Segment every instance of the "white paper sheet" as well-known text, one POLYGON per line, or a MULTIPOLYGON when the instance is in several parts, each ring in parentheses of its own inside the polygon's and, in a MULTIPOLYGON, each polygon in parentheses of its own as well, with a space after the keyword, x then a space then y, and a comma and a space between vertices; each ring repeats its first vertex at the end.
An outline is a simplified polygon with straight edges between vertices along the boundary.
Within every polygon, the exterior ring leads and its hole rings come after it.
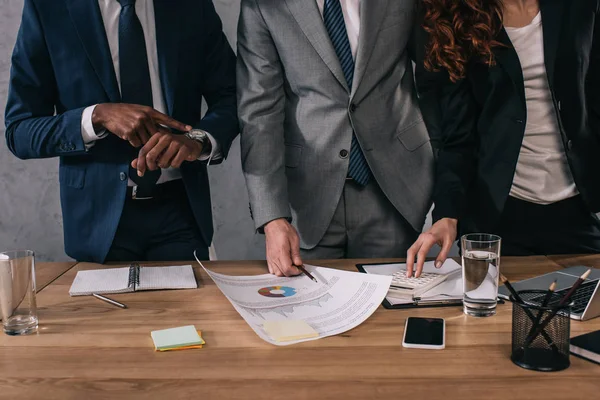
MULTIPOLYGON (((425 262, 423 272, 443 274, 449 275, 447 279, 439 285, 424 293, 420 296, 421 300, 428 301, 436 301, 458 299, 462 299, 463 294, 462 273, 462 266, 451 259, 447 259, 440 269, 436 269, 434 261, 425 262)), ((396 272, 406 270, 406 263, 397 263, 398 264, 363 265, 363 269, 370 275, 382 275, 391 276, 396 272)), ((412 304, 414 300, 407 298, 402 298, 387 296, 386 299, 391 305, 412 304)))
POLYGON ((0 254, 0 304, 1 310, 0 319, 10 317, 14 311, 13 292, 12 271, 9 257, 3 254, 0 254))
POLYGON ((257 335, 267 342, 278 346, 293 344, 339 334, 354 328, 364 322, 376 310, 383 300, 391 283, 391 276, 373 275, 331 269, 307 265, 304 266, 320 283, 315 283, 303 275, 291 278, 279 278, 272 275, 246 276, 237 277, 218 274, 207 269, 201 265, 236 309, 257 335), (262 327, 265 321, 286 320, 303 320, 319 333, 319 337, 286 342, 276 342, 269 337, 262 327), (285 297, 268 297, 269 293, 285 297), (265 289, 284 286, 283 289, 265 289))

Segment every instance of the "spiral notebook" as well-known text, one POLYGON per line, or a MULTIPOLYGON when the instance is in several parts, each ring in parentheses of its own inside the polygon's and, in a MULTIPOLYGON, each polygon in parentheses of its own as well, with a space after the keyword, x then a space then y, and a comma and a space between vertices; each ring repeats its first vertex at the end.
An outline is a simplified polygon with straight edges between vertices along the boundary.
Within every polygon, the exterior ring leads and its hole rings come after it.
POLYGON ((77 274, 71 287, 69 292, 71 296, 77 296, 90 295, 94 293, 99 294, 113 294, 149 290, 178 289, 192 289, 197 288, 197 284, 192 267, 191 265, 179 266, 157 267, 142 267, 133 263, 130 267, 80 271, 77 274))

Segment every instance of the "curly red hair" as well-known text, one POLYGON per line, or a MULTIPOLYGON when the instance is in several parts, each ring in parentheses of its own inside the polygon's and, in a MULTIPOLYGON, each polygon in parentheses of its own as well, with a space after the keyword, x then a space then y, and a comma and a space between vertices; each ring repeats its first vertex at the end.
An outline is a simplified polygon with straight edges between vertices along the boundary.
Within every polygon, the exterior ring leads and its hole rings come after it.
POLYGON ((451 80, 455 82, 465 77, 467 63, 474 58, 491 67, 495 64, 493 48, 501 44, 496 40, 497 36, 502 28, 503 8, 501 0, 423 0, 425 15, 423 26, 430 39, 426 49, 425 58, 425 66, 428 70, 437 71, 444 69, 448 72, 451 80))

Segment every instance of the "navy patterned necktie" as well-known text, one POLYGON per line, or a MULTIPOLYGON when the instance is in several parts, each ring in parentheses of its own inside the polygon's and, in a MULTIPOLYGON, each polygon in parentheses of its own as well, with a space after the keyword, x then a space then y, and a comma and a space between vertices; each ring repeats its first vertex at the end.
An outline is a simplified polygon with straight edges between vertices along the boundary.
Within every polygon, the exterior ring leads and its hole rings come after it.
MULTIPOLYGON (((122 102, 132 104, 144 105, 152 107, 153 103, 152 91, 148 59, 143 29, 135 10, 135 0, 117 0, 122 6, 119 19, 119 61, 121 94, 122 102)), ((161 170, 151 171, 146 171, 143 177, 139 177, 136 170, 130 166, 129 178, 137 185, 139 190, 147 193, 157 182, 161 174, 161 170)))
MULTIPOLYGON (((355 65, 348 37, 340 0, 325 0, 323 15, 324 22, 332 43, 337 55, 349 88, 352 88, 355 65)), ((370 180, 372 175, 359 143, 353 132, 350 154, 348 176, 362 186, 366 186, 370 180)))

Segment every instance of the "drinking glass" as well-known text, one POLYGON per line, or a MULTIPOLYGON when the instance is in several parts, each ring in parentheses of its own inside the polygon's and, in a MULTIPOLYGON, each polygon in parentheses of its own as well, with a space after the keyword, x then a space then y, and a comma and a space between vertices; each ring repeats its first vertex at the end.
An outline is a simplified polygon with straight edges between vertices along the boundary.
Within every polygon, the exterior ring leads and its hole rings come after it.
POLYGON ((0 253, 0 306, 3 328, 4 332, 9 335, 23 335, 36 332, 38 327, 38 320, 36 304, 35 264, 33 251, 25 250, 18 251, 9 251, 0 253))
POLYGON ((496 312, 498 289, 498 282, 499 278, 501 238, 495 235, 480 233, 464 235, 461 239, 463 284, 463 310, 465 314, 477 317, 485 317, 494 315, 496 312))

